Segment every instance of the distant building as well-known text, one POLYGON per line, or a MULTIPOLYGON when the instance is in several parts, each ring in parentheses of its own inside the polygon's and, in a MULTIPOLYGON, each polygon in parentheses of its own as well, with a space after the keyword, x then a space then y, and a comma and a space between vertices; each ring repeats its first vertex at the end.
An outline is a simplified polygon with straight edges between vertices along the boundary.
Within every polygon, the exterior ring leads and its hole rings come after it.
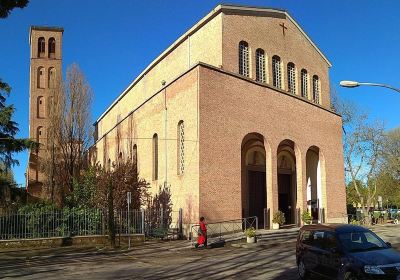
POLYGON ((151 63, 121 94, 95 122, 95 143, 92 149, 92 159, 107 167, 119 157, 132 157, 138 160, 139 175, 150 183, 154 193, 163 185, 171 186, 173 209, 183 208, 185 224, 197 223, 199 216, 205 216, 208 222, 234 219, 251 216, 257 216, 261 225, 265 222, 270 227, 273 215, 278 209, 284 213, 288 224, 300 224, 300 212, 310 209, 316 222, 340 222, 345 220, 346 200, 343 159, 341 117, 331 110, 329 75, 330 62, 291 16, 286 11, 266 8, 225 5, 219 5, 184 34, 151 63))
POLYGON ((48 117, 51 101, 53 91, 58 87, 62 74, 62 42, 63 28, 55 27, 35 26, 31 26, 29 39, 30 49, 30 92, 29 133, 29 137, 37 141, 40 145, 39 149, 30 151, 29 162, 27 173, 27 189, 29 194, 35 197, 41 197, 42 193, 42 187, 48 175, 41 172, 39 167, 47 149, 49 121, 48 117))

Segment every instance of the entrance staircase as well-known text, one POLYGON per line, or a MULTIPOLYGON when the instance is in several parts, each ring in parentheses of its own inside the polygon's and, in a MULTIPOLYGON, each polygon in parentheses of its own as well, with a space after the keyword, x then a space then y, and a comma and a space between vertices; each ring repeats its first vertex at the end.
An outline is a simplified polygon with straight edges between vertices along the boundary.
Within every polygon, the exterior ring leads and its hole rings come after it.
POLYGON ((265 230, 263 229, 258 231, 257 234, 257 242, 270 243, 278 243, 293 242, 297 240, 298 228, 292 228, 288 229, 270 230, 265 230))
MULTIPOLYGON (((299 228, 294 225, 289 225, 277 230, 258 229, 258 221, 257 217, 251 217, 235 220, 227 221, 223 221, 216 223, 208 224, 207 227, 208 245, 215 245, 220 246, 222 242, 227 242, 240 243, 245 241, 246 237, 244 233, 245 230, 250 227, 254 227, 256 230, 257 242, 260 243, 277 244, 281 243, 294 242, 296 241, 299 228)), ((198 225, 193 225, 191 229, 191 246, 195 245, 197 238, 198 225)))

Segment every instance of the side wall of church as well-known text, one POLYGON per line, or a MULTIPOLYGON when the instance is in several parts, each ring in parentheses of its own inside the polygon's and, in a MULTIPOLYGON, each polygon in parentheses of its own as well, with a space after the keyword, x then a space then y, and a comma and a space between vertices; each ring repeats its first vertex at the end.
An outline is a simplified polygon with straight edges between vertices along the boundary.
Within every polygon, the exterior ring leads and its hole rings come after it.
POLYGON ((306 206, 306 154, 308 149, 313 146, 318 147, 323 158, 322 191, 322 205, 326 212, 327 222, 336 222, 343 221, 343 216, 346 212, 346 196, 344 178, 341 117, 299 97, 251 81, 238 75, 231 74, 219 69, 202 66, 200 72, 200 156, 199 160, 200 174, 200 214, 213 220, 225 220, 242 218, 241 146, 244 138, 248 133, 258 133, 263 135, 266 154, 267 207, 274 213, 278 208, 277 163, 277 154, 279 143, 287 139, 293 141, 296 154, 297 207, 304 210, 306 206))
POLYGON ((162 88, 162 80, 167 84, 171 82, 199 61, 218 66, 222 64, 222 13, 212 19, 199 29, 176 44, 172 51, 167 51, 160 56, 156 61, 160 59, 151 69, 129 87, 126 93, 119 102, 115 104, 97 124, 98 137, 100 137, 115 125, 118 116, 123 118, 130 112, 141 105, 148 99, 162 88))
MULTIPOLYGON (((108 134, 99 140, 95 146, 97 151, 95 157, 102 166, 108 165, 108 158, 113 163, 122 152, 124 158, 129 157, 134 144, 137 148, 137 157, 139 177, 145 179, 150 185, 150 191, 153 195, 157 193, 160 187, 167 181, 167 185, 171 187, 173 210, 177 211, 182 207, 184 218, 184 224, 194 223, 198 216, 198 179, 199 175, 198 148, 198 87, 197 80, 198 72, 196 67, 176 81, 168 85, 156 94, 130 116, 124 120, 108 134), (178 174, 178 125, 180 121, 184 121, 184 174, 178 174), (153 137, 156 133, 158 137, 158 179, 153 181, 153 137), (165 103, 168 109, 165 110, 165 103)), ((178 213, 174 211, 173 222, 176 222, 178 213)))

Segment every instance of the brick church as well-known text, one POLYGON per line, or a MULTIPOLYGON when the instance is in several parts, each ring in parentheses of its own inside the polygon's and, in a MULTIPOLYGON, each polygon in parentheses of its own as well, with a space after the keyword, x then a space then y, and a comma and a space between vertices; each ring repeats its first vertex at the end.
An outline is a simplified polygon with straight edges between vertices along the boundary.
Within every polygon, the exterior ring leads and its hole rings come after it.
MULTIPOLYGON (((133 156, 137 161, 140 177, 148 181, 154 194, 162 186, 170 186, 174 210, 182 208, 186 224, 197 222, 198 216, 205 216, 208 222, 257 216, 261 224, 271 225, 273 214, 279 210, 284 212, 287 224, 300 224, 300 213, 309 208, 315 222, 341 222, 346 220, 346 198, 343 159, 341 117, 331 109, 329 78, 330 62, 287 11, 265 8, 225 5, 219 5, 179 38, 153 61, 120 95, 95 122, 95 141, 91 151, 92 160, 108 167, 119 157, 133 156)), ((40 123, 30 128, 33 134, 40 123)))

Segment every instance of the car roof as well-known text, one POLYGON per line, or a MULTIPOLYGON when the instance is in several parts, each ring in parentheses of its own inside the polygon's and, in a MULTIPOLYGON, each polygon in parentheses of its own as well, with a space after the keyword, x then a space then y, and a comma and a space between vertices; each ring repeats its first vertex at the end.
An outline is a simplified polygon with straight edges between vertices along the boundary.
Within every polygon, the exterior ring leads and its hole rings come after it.
POLYGON ((320 230, 325 230, 334 231, 338 233, 353 232, 361 232, 370 231, 366 228, 361 226, 355 225, 345 224, 341 224, 337 223, 337 224, 332 223, 330 224, 321 224, 307 225, 303 226, 300 230, 302 231, 307 230, 311 231, 320 230))

